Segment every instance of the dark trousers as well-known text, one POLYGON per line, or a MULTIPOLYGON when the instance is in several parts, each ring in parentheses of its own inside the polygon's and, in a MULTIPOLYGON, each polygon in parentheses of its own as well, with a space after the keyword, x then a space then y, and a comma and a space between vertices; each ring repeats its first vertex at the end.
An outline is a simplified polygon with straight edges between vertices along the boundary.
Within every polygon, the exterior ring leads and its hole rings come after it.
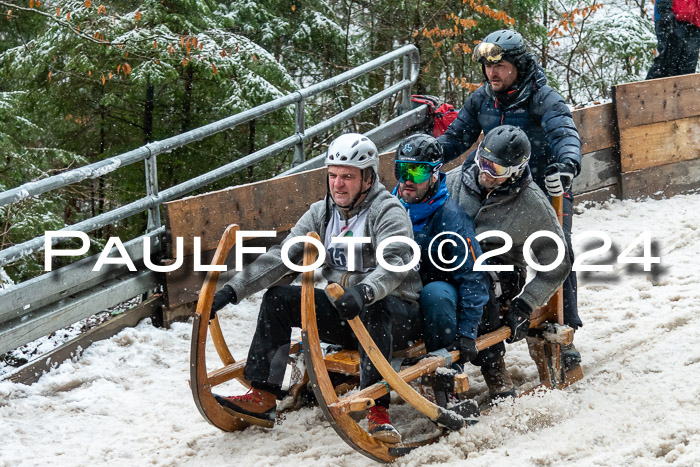
MULTIPOLYGON (((526 271, 515 268, 513 272, 507 271, 497 272, 498 280, 501 291, 500 295, 496 297, 496 285, 493 279, 489 288, 489 300, 484 307, 481 321, 477 331, 477 335, 481 336, 497 329, 502 326, 501 317, 508 309, 511 301, 520 291, 524 285, 526 280, 526 271)), ((475 358, 471 363, 479 367, 492 366, 502 358, 505 354, 505 345, 503 341, 479 352, 475 358)))
MULTIPOLYGON (((257 326, 248 355, 245 376, 255 388, 267 390, 282 397, 281 387, 287 362, 292 327, 301 327, 301 288, 297 286, 276 286, 269 289, 264 295, 257 322, 257 326)), ((404 349, 421 337, 422 318, 417 304, 408 303, 393 296, 388 296, 363 309, 360 318, 382 354, 391 362, 392 349, 404 349)), ((331 304, 322 289, 315 289, 314 293, 319 336, 322 341, 348 348, 359 348, 360 364, 360 385, 364 388, 380 380, 381 376, 357 341, 347 321, 340 318, 337 311, 331 304)), ((378 405, 389 406, 389 394, 376 401, 378 405)))
POLYGON ((690 23, 677 21, 671 7, 672 1, 657 0, 657 7, 659 18, 655 23, 655 30, 657 38, 657 55, 645 79, 653 79, 695 73, 700 47, 700 28, 690 23))
MULTIPOLYGON (((577 279, 575 271, 572 270, 563 284, 563 304, 564 324, 576 329, 583 325, 578 313, 577 302, 577 279)), ((568 250, 568 254, 572 267, 575 261, 571 238, 573 211, 573 197, 569 192, 564 194, 563 199, 563 224, 562 226, 568 250)))

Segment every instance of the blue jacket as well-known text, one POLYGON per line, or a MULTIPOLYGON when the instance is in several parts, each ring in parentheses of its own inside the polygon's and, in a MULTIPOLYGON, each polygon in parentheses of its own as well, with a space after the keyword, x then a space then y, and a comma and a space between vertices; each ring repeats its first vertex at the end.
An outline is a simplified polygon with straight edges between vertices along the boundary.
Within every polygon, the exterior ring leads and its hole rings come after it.
MULTIPOLYGON (((475 339, 478 326, 481 320, 484 305, 488 302, 490 279, 486 273, 473 271, 474 262, 482 253, 478 242, 475 238, 474 222, 459 206, 453 198, 448 197, 444 204, 433 213, 418 231, 414 230, 414 237, 421 249, 421 258, 419 272, 423 285, 435 281, 444 281, 455 287, 458 292, 457 319, 458 325, 457 334, 475 339), (438 246, 444 239, 453 240, 456 245, 446 242, 442 249, 443 258, 448 260, 456 256, 457 261, 453 263, 442 263, 438 254, 438 246), (446 269, 455 267, 467 256, 462 265, 454 271, 449 272, 440 270, 436 265, 446 269), (431 245, 433 238, 446 231, 450 234, 442 235, 431 245), (460 234, 462 241, 450 232, 460 234), (432 260, 427 255, 430 246, 432 260)), ((435 196, 440 196, 441 191, 446 194, 446 175, 440 172, 440 189, 435 196)))
POLYGON ((506 124, 519 127, 525 131, 531 143, 532 151, 529 163, 534 181, 546 192, 544 181, 545 172, 549 163, 569 161, 576 167, 576 174, 580 173, 581 157, 581 142, 570 111, 561 96, 548 85, 544 72, 532 56, 529 60, 529 71, 516 85, 516 91, 510 94, 494 92, 488 81, 470 95, 455 120, 438 140, 442 145, 446 163, 459 157, 476 142, 482 130, 486 134, 495 127, 506 124))

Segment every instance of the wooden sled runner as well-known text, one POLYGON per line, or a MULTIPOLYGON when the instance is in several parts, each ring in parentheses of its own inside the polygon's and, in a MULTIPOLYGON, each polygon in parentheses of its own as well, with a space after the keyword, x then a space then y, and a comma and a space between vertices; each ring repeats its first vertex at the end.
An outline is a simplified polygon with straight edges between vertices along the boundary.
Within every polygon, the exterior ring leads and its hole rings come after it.
MULTIPOLYGON (((330 372, 356 374, 360 371, 357 351, 347 350, 324 356, 317 328, 314 298, 314 275, 312 271, 303 273, 301 298, 302 344, 308 375, 292 390, 297 390, 308 381, 325 416, 342 439, 357 451, 376 461, 390 462, 418 447, 437 441, 447 430, 457 430, 475 422, 472 417, 464 418, 464 414, 479 414, 470 409, 472 401, 463 400, 465 410, 458 413, 445 407, 446 403, 435 403, 419 393, 409 383, 418 380, 432 384, 434 390, 437 373, 446 374, 441 383, 446 393, 463 394, 469 389, 467 375, 436 370, 450 367, 451 363, 460 359, 458 350, 425 356, 424 348, 416 347, 403 352, 405 357, 411 357, 411 365, 397 372, 381 353, 358 317, 348 321, 358 340, 384 380, 348 396, 338 396, 351 388, 345 383, 334 387, 330 372), (402 444, 387 444, 373 437, 353 419, 374 405, 376 399, 392 391, 438 426, 437 434, 421 441, 402 444), (424 357, 415 361, 421 353, 424 357)), ((224 431, 236 431, 246 428, 249 424, 229 412, 217 403, 212 393, 213 387, 235 378, 245 386, 250 386, 243 378, 245 361, 236 362, 227 347, 217 318, 208 320, 219 272, 209 272, 201 290, 193 327, 191 350, 190 384, 197 408, 206 420, 224 431), (205 350, 208 331, 211 333, 213 344, 223 364, 222 368, 207 373, 205 350)), ((552 299, 548 306, 535 310, 531 317, 531 328, 538 328, 538 343, 535 358, 541 383, 538 387, 563 388, 583 377, 580 366, 565 373, 559 346, 569 343, 573 338, 573 330, 555 323, 563 321, 561 290, 552 299)), ((224 264, 227 255, 233 244, 238 226, 232 225, 224 233, 212 261, 214 265, 224 264)), ((510 337, 510 329, 504 326, 493 332, 477 338, 477 349, 482 350, 510 337)), ((304 265, 314 264, 317 254, 314 245, 307 243, 304 250, 304 265)), ((342 289, 336 283, 328 286, 328 294, 342 294, 342 289)), ((299 343, 290 343, 290 355, 300 351, 299 343)))

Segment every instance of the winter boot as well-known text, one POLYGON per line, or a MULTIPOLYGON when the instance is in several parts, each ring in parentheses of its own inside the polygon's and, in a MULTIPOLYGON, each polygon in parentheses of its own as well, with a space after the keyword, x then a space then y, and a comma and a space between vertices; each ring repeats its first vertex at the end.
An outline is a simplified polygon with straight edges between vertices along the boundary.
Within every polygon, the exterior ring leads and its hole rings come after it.
POLYGON ((396 444, 401 442, 401 435, 393 426, 390 421, 387 408, 382 406, 374 406, 370 408, 367 416, 368 420, 368 432, 377 440, 390 444, 396 444))
POLYGON ((489 390, 492 402, 496 402, 499 400, 515 396, 515 392, 512 381, 505 365, 502 355, 498 360, 490 364, 479 367, 489 390))
POLYGON ((225 397, 217 395, 213 395, 217 401, 226 411, 235 416, 253 424, 269 428, 273 428, 276 418, 276 396, 271 393, 250 387, 251 388, 245 395, 225 397))
POLYGON ((581 361, 581 356, 575 347, 573 343, 571 344, 561 346, 561 350, 565 371, 569 372, 568 371, 580 365, 581 361))

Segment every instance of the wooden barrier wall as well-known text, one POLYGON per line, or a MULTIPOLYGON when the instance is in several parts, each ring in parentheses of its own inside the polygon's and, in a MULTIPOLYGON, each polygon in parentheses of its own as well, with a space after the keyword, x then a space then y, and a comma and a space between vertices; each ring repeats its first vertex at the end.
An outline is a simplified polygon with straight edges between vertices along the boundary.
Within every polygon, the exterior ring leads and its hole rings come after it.
MULTIPOLYGON (((573 111, 573 116, 582 140, 582 173, 574 180, 575 201, 593 200, 598 201, 615 196, 619 198, 670 195, 700 186, 700 74, 682 76, 615 86, 613 102, 573 111)), ((195 301, 205 274, 193 272, 193 237, 201 237, 202 264, 207 264, 227 224, 238 223, 245 230, 274 230, 279 233, 277 239, 257 242, 260 246, 279 242, 310 205, 326 194, 325 169, 321 168, 281 178, 234 187, 165 204, 165 220, 168 238, 184 237, 185 264, 175 272, 167 274, 167 299, 169 308, 190 304, 195 301)), ((380 179, 390 190, 396 182, 393 173, 393 153, 380 156, 380 179)), ((445 171, 462 163, 463 157, 446 166, 445 171)), ((175 258, 175 243, 170 240, 170 257, 175 258)), ((256 242, 247 242, 246 246, 255 246, 256 242)), ((229 260, 229 270, 234 264, 229 260)))
POLYGON ((640 196, 668 196, 700 187, 700 74, 681 76, 627 84, 615 87, 613 96, 617 112, 617 122, 619 130, 622 193, 625 198, 640 196))

